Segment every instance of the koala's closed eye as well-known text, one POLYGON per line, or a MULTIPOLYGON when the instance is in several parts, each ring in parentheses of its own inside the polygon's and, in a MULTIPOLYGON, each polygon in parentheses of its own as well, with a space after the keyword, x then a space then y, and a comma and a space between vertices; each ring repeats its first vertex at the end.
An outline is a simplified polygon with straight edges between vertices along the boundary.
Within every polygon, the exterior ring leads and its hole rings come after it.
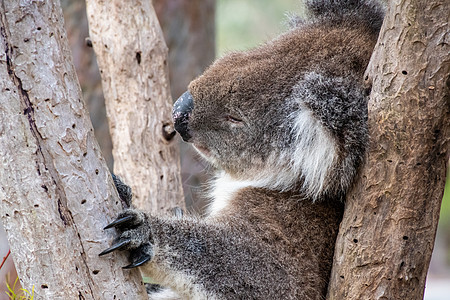
POLYGON ((241 124, 245 122, 240 118, 233 115, 226 115, 225 118, 226 121, 234 124, 241 124))

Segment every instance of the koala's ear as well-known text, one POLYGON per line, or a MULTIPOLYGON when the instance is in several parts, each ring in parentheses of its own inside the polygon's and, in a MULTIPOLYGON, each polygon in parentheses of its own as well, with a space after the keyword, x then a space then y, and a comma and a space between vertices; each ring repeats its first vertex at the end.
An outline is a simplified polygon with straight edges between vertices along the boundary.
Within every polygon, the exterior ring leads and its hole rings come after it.
POLYGON ((350 183, 351 176, 343 176, 347 174, 353 174, 360 163, 359 157, 363 157, 368 138, 367 121, 367 97, 361 84, 356 78, 348 77, 331 77, 315 72, 309 72, 295 86, 292 93, 292 97, 301 107, 294 120, 294 128, 296 136, 294 137, 295 155, 304 177, 304 187, 315 199, 322 194, 337 194, 346 189, 350 183), (324 182, 332 180, 337 182, 324 182))
POLYGON ((329 175, 337 157, 337 144, 333 138, 322 124, 317 118, 314 113, 304 102, 304 97, 310 97, 313 95, 299 94, 293 94, 295 101, 299 102, 299 109, 293 113, 292 126, 293 129, 292 148, 290 163, 292 170, 303 180, 302 189, 306 196, 315 200, 320 198, 327 193, 326 188, 327 184, 326 179, 329 175))
POLYGON ((304 75, 304 76, 293 89, 292 95, 303 105, 310 109, 315 118, 321 122, 333 135, 339 135, 347 128, 359 125, 364 126, 367 119, 367 104, 368 98, 366 93, 362 87, 362 78, 346 77, 332 77, 316 72, 311 72, 304 75))

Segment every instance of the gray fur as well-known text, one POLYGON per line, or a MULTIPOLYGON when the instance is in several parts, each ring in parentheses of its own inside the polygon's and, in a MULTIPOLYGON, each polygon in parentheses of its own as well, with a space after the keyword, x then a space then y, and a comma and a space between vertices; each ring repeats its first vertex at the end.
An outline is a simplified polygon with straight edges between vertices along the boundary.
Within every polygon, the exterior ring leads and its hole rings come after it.
POLYGON ((338 196, 348 189, 362 161, 368 141, 367 114, 367 105, 368 97, 365 95, 364 90, 360 83, 360 79, 349 76, 345 78, 341 77, 330 77, 314 71, 305 75, 303 79, 298 82, 293 91, 294 98, 301 99, 303 103, 332 135, 338 147, 339 157, 335 162, 334 166, 327 179, 326 188, 322 192, 329 195, 338 196))
POLYGON ((189 111, 179 111, 176 117, 183 116, 183 136, 219 171, 214 187, 210 214, 202 218, 186 214, 174 216, 151 216, 137 210, 126 210, 120 217, 130 216, 130 220, 117 226, 118 234, 117 242, 127 241, 126 249, 132 262, 150 259, 140 270, 156 282, 175 291, 182 299, 324 299, 331 268, 335 239, 343 211, 343 199, 362 163, 367 144, 367 97, 363 87, 363 74, 374 46, 383 16, 383 7, 373 0, 348 1, 344 0, 306 0, 310 18, 276 39, 255 49, 240 53, 233 53, 220 59, 189 85, 189 96, 194 100, 189 111))
POLYGON ((321 21, 338 23, 343 22, 358 24, 365 22, 367 27, 368 27, 377 33, 382 25, 385 9, 383 2, 376 0, 324 0, 320 1, 314 0, 305 0, 307 11, 311 16, 315 17, 321 21))

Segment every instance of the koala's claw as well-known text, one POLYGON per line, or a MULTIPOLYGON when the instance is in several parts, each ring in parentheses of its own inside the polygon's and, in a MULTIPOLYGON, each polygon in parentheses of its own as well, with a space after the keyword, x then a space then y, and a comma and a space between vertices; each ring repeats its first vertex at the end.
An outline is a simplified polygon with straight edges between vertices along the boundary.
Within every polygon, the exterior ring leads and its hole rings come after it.
POLYGON ((131 263, 122 269, 129 269, 141 266, 151 260, 154 256, 153 249, 153 238, 152 240, 149 221, 149 217, 144 212, 132 209, 128 209, 121 213, 119 215, 116 219, 106 226, 105 229, 114 228, 116 229, 117 233, 116 237, 111 246, 107 249, 101 252, 98 256, 102 256, 117 250, 125 250, 130 254, 128 255, 131 263))
POLYGON ((128 265, 123 267, 123 269, 129 269, 141 266, 142 265, 151 260, 152 256, 147 254, 145 254, 136 261, 128 265))
POLYGON ((104 228, 105 230, 110 228, 119 226, 123 224, 128 223, 136 218, 135 217, 134 215, 127 215, 129 216, 120 217, 116 219, 116 220, 109 224, 105 227, 104 228))
POLYGON ((120 250, 126 247, 131 241, 131 239, 128 239, 121 241, 113 245, 100 253, 99 256, 102 256, 112 252, 116 250, 120 250))

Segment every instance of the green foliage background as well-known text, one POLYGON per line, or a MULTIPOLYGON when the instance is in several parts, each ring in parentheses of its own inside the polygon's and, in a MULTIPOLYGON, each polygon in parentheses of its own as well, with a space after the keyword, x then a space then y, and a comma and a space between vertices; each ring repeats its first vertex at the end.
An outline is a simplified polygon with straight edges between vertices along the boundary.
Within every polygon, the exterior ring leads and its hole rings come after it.
POLYGON ((300 0, 248 0, 244 1, 240 0, 217 0, 217 13, 216 22, 217 30, 216 35, 217 56, 219 57, 230 51, 237 50, 244 50, 255 46, 276 36, 281 32, 285 31, 288 27, 286 23, 287 20, 286 13, 294 13, 301 14, 302 9, 300 0))

